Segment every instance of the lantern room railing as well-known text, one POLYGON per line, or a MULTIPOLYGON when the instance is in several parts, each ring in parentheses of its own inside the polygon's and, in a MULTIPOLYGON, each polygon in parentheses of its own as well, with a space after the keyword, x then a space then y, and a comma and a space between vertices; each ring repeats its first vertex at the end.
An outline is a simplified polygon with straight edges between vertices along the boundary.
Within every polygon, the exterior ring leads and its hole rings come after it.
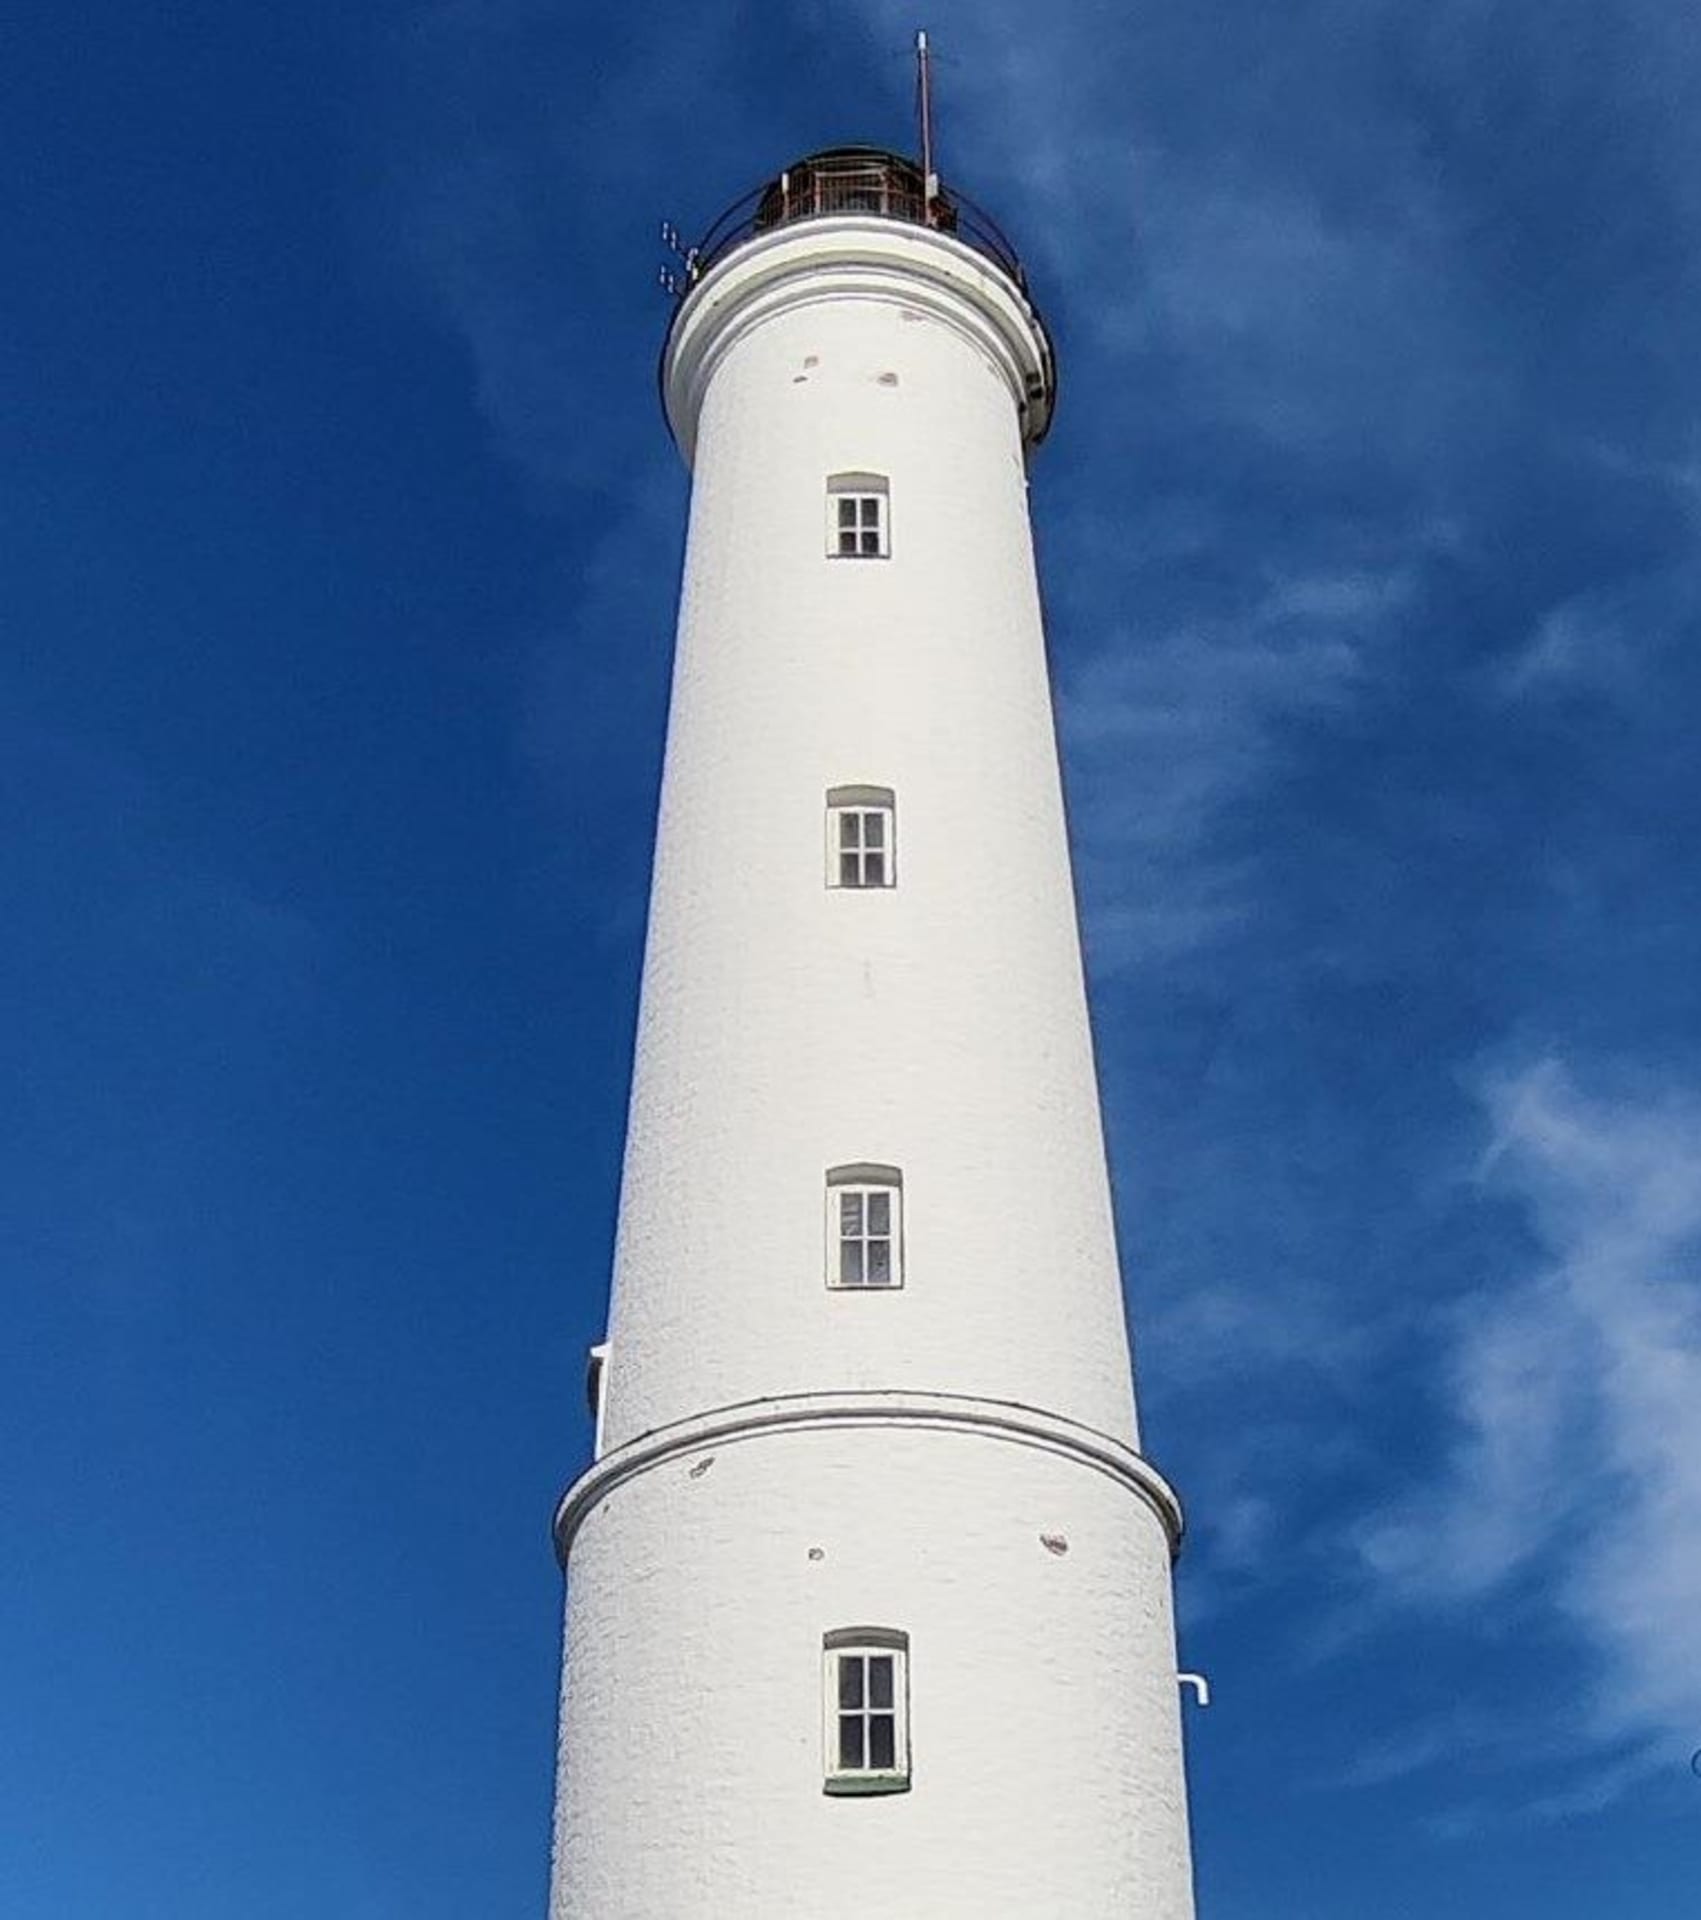
POLYGON ((946 233, 987 256, 1026 291, 1026 276, 1016 252, 994 222, 954 189, 947 191, 934 180, 932 194, 920 166, 898 155, 874 149, 833 149, 800 162, 735 203, 716 220, 702 240, 684 256, 685 271, 676 288, 682 298, 712 266, 748 239, 795 222, 822 217, 860 215, 900 221, 946 233))

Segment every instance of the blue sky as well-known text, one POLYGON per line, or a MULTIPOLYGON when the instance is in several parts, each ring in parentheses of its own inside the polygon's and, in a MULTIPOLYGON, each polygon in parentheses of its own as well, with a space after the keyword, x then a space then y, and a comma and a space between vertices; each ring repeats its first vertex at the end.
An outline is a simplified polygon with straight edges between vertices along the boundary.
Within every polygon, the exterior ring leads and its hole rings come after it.
MULTIPOLYGON (((558 4, 110 4, 39 9, 6 35, 0 702, 0 1265, 9 1335, 0 1346, 0 1912, 20 1920, 462 1920, 542 1911, 560 1600, 547 1516, 588 1447, 578 1369, 602 1321, 685 488, 655 406, 657 218, 695 228, 785 160, 838 139, 908 140, 910 13, 880 0, 584 16, 558 4)), ((1194 1518, 1179 1584, 1184 1656, 1216 1689, 1188 1726, 1204 1920, 1651 1919, 1690 1910, 1701 1866, 1701 882, 1701 621, 1701 37, 1670 0, 1311 0, 1124 7, 935 6, 943 165, 1017 237, 1059 341, 1064 399, 1034 490, 1147 1439, 1194 1518)))

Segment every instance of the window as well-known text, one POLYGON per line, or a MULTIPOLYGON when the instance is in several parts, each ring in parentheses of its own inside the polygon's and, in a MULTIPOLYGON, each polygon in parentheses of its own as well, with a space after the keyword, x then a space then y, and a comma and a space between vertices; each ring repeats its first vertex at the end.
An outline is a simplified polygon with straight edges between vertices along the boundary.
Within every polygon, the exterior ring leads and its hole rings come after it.
POLYGON ((870 558, 884 556, 882 500, 879 496, 842 493, 836 496, 836 556, 870 558))
POLYGON ((888 506, 889 486, 884 475, 857 472, 836 474, 828 479, 827 553, 833 557, 878 558, 889 556, 888 506))
POLYGON ((907 1670, 908 1636, 899 1630, 857 1626, 830 1632, 824 1638, 825 1788, 828 1793, 846 1794, 903 1791, 910 1785, 907 1670))
POLYGON ((828 1286, 835 1288, 894 1288, 902 1285, 901 1195, 903 1182, 898 1168, 867 1163, 858 1163, 831 1169, 827 1175, 828 1286))
POLYGON ((895 884, 894 797, 891 789, 871 786, 846 786, 829 789, 827 796, 828 821, 827 884, 831 887, 858 889, 890 887, 895 884))

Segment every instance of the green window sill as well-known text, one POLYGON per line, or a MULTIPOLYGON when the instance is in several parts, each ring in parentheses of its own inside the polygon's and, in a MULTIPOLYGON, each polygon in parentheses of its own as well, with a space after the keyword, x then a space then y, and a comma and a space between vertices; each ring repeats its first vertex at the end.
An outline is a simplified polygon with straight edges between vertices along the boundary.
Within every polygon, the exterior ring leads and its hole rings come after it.
POLYGON ((909 1792, 911 1783, 908 1774, 847 1774, 827 1775, 824 1781, 824 1792, 829 1796, 856 1797, 909 1792))

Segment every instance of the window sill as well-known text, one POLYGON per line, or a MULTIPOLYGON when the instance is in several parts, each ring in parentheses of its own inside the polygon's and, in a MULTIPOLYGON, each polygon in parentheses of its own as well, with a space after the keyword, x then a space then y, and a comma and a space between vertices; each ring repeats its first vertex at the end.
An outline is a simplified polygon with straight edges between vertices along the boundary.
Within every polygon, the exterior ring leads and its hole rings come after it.
POLYGON ((857 1797, 908 1792, 912 1783, 908 1774, 850 1774, 830 1775, 825 1778, 823 1790, 828 1796, 845 1797, 857 1797))

